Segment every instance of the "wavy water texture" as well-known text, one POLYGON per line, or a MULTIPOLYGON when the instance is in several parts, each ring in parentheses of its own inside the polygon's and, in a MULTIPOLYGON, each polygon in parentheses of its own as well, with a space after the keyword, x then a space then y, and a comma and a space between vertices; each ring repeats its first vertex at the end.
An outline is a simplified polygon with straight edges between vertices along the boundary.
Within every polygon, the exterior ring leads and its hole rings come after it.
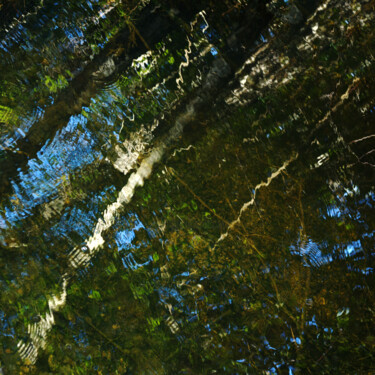
MULTIPOLYGON (((334 36, 329 33, 325 28, 319 26, 319 18, 324 11, 330 6, 336 6, 335 0, 327 0, 317 8, 313 15, 308 18, 303 28, 308 35, 296 36, 297 44, 297 48, 300 54, 298 58, 301 62, 300 64, 291 64, 291 57, 274 42, 273 38, 262 42, 261 46, 250 56, 241 68, 237 70, 236 75, 240 82, 240 86, 232 91, 231 95, 227 97, 226 102, 229 105, 238 105, 245 106, 262 94, 263 90, 275 89, 286 85, 298 77, 305 72, 303 61, 313 54, 317 54, 317 50, 323 50, 327 44, 334 42, 334 36), (317 42, 324 39, 324 44, 320 46, 317 42)), ((348 18, 352 23, 359 22, 363 25, 371 21, 374 17, 373 12, 364 16, 360 11, 362 5, 358 4, 354 11, 351 3, 346 1, 341 3, 342 11, 345 11, 348 18)), ((344 34, 345 30, 340 26, 340 31, 344 34)))
MULTIPOLYGON (((194 97, 186 107, 186 111, 177 117, 173 127, 169 131, 166 137, 157 143, 143 160, 137 170, 131 174, 126 185, 121 190, 116 201, 108 206, 103 213, 103 219, 99 219, 94 229, 91 237, 89 237, 81 247, 74 248, 69 254, 70 269, 66 270, 66 274, 70 273, 75 269, 82 266, 88 266, 91 260, 98 252, 104 244, 103 233, 109 229, 116 221, 119 214, 126 204, 130 202, 134 194, 137 187, 143 186, 145 180, 149 178, 156 163, 161 161, 168 147, 175 142, 176 139, 180 137, 185 126, 194 119, 198 106, 201 105, 201 99, 194 97)), ((65 276, 64 281, 63 298, 58 299, 55 296, 48 302, 50 307, 50 314, 45 318, 41 324, 33 325, 29 328, 31 342, 28 345, 20 341, 19 348, 22 352, 22 359, 28 359, 32 364, 36 361, 39 349, 44 347, 47 334, 54 322, 53 316, 53 312, 65 304, 65 299, 67 282, 69 278, 65 276)), ((220 60, 216 60, 217 63, 211 69, 216 72, 220 67, 224 69, 223 76, 227 75, 229 71, 226 63, 220 60)), ((211 90, 214 82, 218 83, 219 78, 211 76, 209 73, 207 77, 214 81, 204 87, 211 90)), ((121 168, 125 174, 129 172, 129 165, 121 168)), ((171 319, 170 324, 171 329, 176 330, 175 325, 171 319)), ((133 159, 129 157, 131 164, 133 159)), ((206 95, 207 99, 211 96, 206 95)))
MULTIPOLYGON (((121 190, 116 201, 107 207, 103 214, 103 220, 99 219, 91 237, 85 241, 84 245, 71 251, 69 255, 71 267, 74 269, 83 265, 87 266, 90 261, 104 244, 104 240, 102 234, 113 225, 119 212, 124 206, 130 202, 137 187, 143 186, 145 180, 149 178, 156 163, 160 162, 168 145, 180 136, 185 125, 193 119, 195 114, 194 105, 189 105, 187 111, 177 119, 175 124, 170 131, 165 141, 156 146, 142 162, 137 171, 131 174, 127 183, 121 190)), ((29 326, 28 331, 30 335, 30 341, 27 345, 22 341, 18 342, 19 353, 24 360, 28 359, 31 363, 35 363, 40 348, 44 348, 46 341, 48 331, 52 328, 54 321, 53 313, 65 304, 66 299, 67 277, 63 278, 63 291, 60 298, 54 296, 48 301, 49 311, 44 319, 42 317, 40 322, 29 326)))
MULTIPOLYGON (((176 83, 179 89, 183 90, 182 89, 181 83, 184 83, 182 72, 183 68, 184 68, 188 67, 190 63, 189 58, 189 57, 192 52, 191 47, 192 47, 192 43, 189 37, 190 36, 187 36, 188 46, 185 50, 184 52, 184 56, 186 61, 181 62, 181 63, 178 70, 179 77, 176 79, 176 83)), ((205 25, 202 31, 204 34, 206 30, 207 30, 209 26, 205 17, 205 12, 201 11, 196 16, 194 21, 190 24, 191 28, 191 32, 193 32, 194 28, 198 21, 198 17, 201 16, 205 23, 205 25)))
POLYGON ((67 280, 65 276, 63 276, 62 291, 60 297, 54 296, 48 300, 48 306, 49 310, 44 317, 40 317, 40 321, 28 326, 28 330, 30 341, 26 343, 20 340, 17 345, 20 356, 24 360, 28 359, 32 364, 35 363, 37 358, 39 349, 42 348, 44 349, 46 345, 47 335, 51 329, 55 322, 54 317, 54 312, 58 311, 62 307, 65 305, 67 293, 67 280))
POLYGON ((226 232, 222 234, 215 244, 215 246, 226 238, 234 227, 241 222, 241 216, 250 206, 254 205, 257 191, 262 188, 270 185, 272 181, 276 178, 294 161, 298 158, 298 152, 289 159, 285 161, 281 167, 271 174, 265 182, 263 181, 256 185, 254 189, 253 198, 249 201, 244 204, 240 210, 238 217, 233 221, 229 225, 226 232))

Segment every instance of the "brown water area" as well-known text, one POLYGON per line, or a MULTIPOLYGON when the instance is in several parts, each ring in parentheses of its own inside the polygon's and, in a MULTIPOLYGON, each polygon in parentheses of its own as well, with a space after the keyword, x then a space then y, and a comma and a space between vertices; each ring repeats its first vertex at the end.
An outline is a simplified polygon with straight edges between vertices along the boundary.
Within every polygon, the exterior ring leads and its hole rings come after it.
POLYGON ((375 65, 375 0, 40 0, 0 0, 0 374, 76 374, 183 375, 218 374, 375 374, 375 65))

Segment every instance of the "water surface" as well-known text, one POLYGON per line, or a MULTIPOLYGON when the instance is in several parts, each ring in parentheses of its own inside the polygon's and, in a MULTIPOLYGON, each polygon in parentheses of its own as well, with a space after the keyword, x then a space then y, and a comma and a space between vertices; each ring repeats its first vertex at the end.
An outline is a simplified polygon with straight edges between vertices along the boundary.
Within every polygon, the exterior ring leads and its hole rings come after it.
POLYGON ((0 369, 6 374, 369 374, 375 371, 374 243, 374 79, 375 1, 226 1, 219 4, 204 0, 194 3, 155 1, 76 1, 2 5, 0 36, 0 182, 0 319, 0 369))

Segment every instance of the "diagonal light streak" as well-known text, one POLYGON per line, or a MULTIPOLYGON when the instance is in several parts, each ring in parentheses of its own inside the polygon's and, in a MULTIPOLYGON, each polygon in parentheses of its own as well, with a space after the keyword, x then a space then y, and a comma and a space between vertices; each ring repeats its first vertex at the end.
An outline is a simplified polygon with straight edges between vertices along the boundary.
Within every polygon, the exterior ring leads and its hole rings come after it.
POLYGON ((255 203, 256 195, 257 191, 263 187, 269 186, 272 181, 276 178, 294 161, 298 158, 298 153, 291 157, 291 158, 284 162, 282 166, 276 171, 272 173, 270 177, 269 176, 266 182, 262 181, 255 187, 254 192, 253 198, 249 201, 244 204, 241 209, 238 216, 235 220, 231 222, 227 229, 227 231, 220 236, 215 245, 224 240, 228 236, 230 231, 238 224, 240 223, 242 214, 251 206, 255 203))

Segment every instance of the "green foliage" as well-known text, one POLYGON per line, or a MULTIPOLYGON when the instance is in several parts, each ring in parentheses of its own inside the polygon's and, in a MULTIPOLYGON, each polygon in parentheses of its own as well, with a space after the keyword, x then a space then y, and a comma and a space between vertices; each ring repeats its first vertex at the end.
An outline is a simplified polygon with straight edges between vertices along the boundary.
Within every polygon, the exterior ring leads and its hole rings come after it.
POLYGON ((68 86, 68 82, 66 78, 61 74, 59 74, 56 80, 47 75, 45 78, 44 83, 47 87, 50 92, 53 93, 57 93, 59 89, 60 90, 68 86))
MULTIPOLYGON (((88 21, 84 34, 91 53, 105 54, 91 60, 71 51, 53 61, 53 42, 38 59, 32 48, 24 52, 12 49, 19 62, 23 52, 43 67, 7 66, 9 89, 1 93, 0 120, 13 128, 20 119, 19 110, 10 103, 19 101, 26 114, 49 97, 77 95, 72 83, 76 66, 93 74, 110 55, 119 69, 100 86, 90 81, 77 96, 77 127, 52 140, 58 152, 43 148, 48 158, 42 164, 42 152, 29 165, 30 178, 1 202, 1 279, 0 308, 2 329, 1 364, 9 373, 62 374, 223 374, 302 373, 337 374, 372 373, 375 342, 373 281, 374 217, 373 156, 371 143, 375 86, 373 18, 374 2, 336 4, 316 13, 311 24, 301 2, 280 3, 280 9, 267 10, 263 5, 229 0, 221 2, 204 1, 209 32, 201 33, 206 24, 201 14, 194 22, 196 2, 177 2, 180 12, 174 12, 166 1, 151 2, 170 17, 170 35, 123 71, 125 42, 114 50, 103 46, 137 22, 138 1, 115 3, 116 11, 98 20, 99 27, 91 26, 91 11, 82 11, 79 4, 68 3, 73 25, 88 21), (104 245, 92 252, 82 244, 94 235, 131 175, 151 153, 154 146, 166 151, 161 163, 153 165, 153 173, 136 188, 130 202, 118 208, 109 227, 101 234, 104 245), (28 342, 32 327, 53 312, 53 322, 35 365, 19 358, 17 340, 28 342), (233 73, 213 95, 205 89, 214 63, 225 58, 233 73), (137 154, 127 176, 120 175, 110 164, 117 158, 117 147, 137 154), (277 16, 262 32, 268 43, 254 43, 252 29, 273 10, 277 16), (293 5, 303 8, 304 29, 283 21, 293 5), (178 137, 167 139, 170 128, 188 112, 190 120, 178 137), (53 311, 51 302, 62 296, 62 274, 68 281, 66 301, 53 311), (84 266, 72 267, 72 256, 79 249, 90 258, 84 266), (98 155, 87 163, 80 151, 83 145, 98 155), (29 78, 23 89, 11 87, 21 76, 29 78), (190 40, 192 45, 187 67, 185 54, 190 40), (219 57, 206 52, 214 45, 219 57), (189 112, 191 102, 202 104, 189 112), (156 119, 160 124, 148 132, 156 119), (184 77, 179 88, 175 79, 184 77)), ((65 107, 51 106, 52 119, 65 125, 65 107)), ((65 39, 56 33, 50 36, 60 48, 65 39)), ((30 40, 42 40, 44 25, 30 40)), ((27 177, 21 172, 12 184, 27 177)))

